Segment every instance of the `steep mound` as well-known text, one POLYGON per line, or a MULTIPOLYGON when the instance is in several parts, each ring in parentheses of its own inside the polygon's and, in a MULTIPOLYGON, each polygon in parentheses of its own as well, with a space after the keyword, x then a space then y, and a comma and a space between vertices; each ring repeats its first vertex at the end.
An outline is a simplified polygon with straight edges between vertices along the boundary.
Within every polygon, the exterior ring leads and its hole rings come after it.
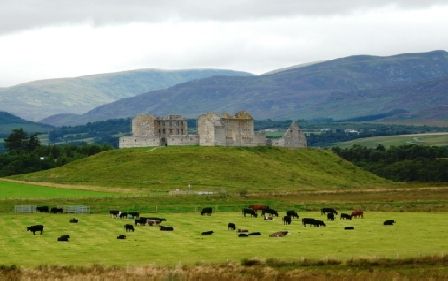
POLYGON ((177 188, 186 190, 190 183, 193 190, 215 190, 232 192, 249 191, 290 191, 323 188, 327 189, 377 187, 391 184, 385 180, 358 168, 329 151, 315 150, 311 149, 293 150, 274 148, 235 148, 213 147, 166 147, 162 148, 146 148, 117 150, 100 153, 94 156, 73 162, 62 167, 30 174, 11 177, 20 180, 50 182, 128 188, 147 188, 153 191, 160 190, 169 190, 177 188))

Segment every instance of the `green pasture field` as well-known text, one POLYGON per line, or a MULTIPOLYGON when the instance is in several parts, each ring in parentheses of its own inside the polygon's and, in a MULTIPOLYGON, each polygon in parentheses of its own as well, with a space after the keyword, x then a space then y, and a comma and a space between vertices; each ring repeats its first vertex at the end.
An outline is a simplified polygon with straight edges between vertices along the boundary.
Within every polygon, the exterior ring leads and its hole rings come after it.
POLYGON ((110 192, 103 192, 87 190, 75 189, 70 189, 58 188, 34 185, 22 183, 3 181, 0 180, 0 200, 21 199, 44 199, 67 198, 90 198, 107 197, 114 196, 114 193, 110 192))
POLYGON ((99 186, 103 187, 129 189, 140 189, 154 192, 178 189, 186 191, 190 183, 193 191, 240 192, 257 192, 315 190, 324 188, 329 189, 343 189, 380 188, 386 186, 391 186, 395 184, 366 171, 339 157, 329 150, 307 149, 293 150, 289 149, 262 147, 230 147, 170 146, 168 147, 122 149, 102 152, 88 158, 77 160, 60 167, 34 173, 11 176, 10 178, 21 181, 42 182, 99 186))
POLYGON ((444 146, 448 145, 448 133, 435 133, 431 134, 429 133, 427 134, 401 135, 395 136, 380 136, 364 138, 357 139, 345 142, 339 143, 335 145, 343 148, 350 147, 355 144, 356 144, 372 148, 376 147, 379 143, 387 147, 394 146, 409 144, 414 144, 434 146, 444 146))
MULTIPOLYGON (((378 212, 367 212, 364 219, 349 221, 338 220, 327 222, 326 228, 303 227, 296 219, 292 225, 285 226, 279 217, 270 222, 259 218, 242 217, 240 212, 219 212, 209 216, 201 216, 197 213, 168 213, 146 214, 146 216, 158 216, 167 218, 163 225, 175 227, 175 232, 162 232, 157 227, 139 226, 134 233, 125 233, 123 225, 133 221, 115 219, 106 214, 88 215, 76 215, 79 220, 79 224, 71 224, 67 221, 75 215, 57 215, 39 213, 31 214, 0 214, 0 264, 23 266, 52 265, 112 265, 129 266, 152 265, 193 265, 199 263, 215 263, 238 262, 246 258, 293 260, 299 260, 304 258, 345 260, 355 258, 399 258, 444 255, 448 252, 448 223, 448 213, 378 212), (240 228, 246 228, 250 231, 259 231, 263 235, 239 238, 234 231, 227 230, 227 222, 234 222, 240 228), (25 227, 42 223, 45 227, 43 235, 28 233, 25 227), (281 238, 268 237, 272 232, 288 230, 291 235, 281 238), (68 243, 55 241, 61 234, 68 234, 72 237, 68 243), (382 225, 385 219, 396 219, 396 225, 387 227, 382 225), (214 235, 201 237, 200 232, 214 230, 214 235), (116 240, 118 234, 127 234, 127 240, 116 240), (343 226, 354 226, 356 230, 350 231, 344 230, 343 226)), ((319 213, 300 213, 301 217, 324 218, 319 213)))

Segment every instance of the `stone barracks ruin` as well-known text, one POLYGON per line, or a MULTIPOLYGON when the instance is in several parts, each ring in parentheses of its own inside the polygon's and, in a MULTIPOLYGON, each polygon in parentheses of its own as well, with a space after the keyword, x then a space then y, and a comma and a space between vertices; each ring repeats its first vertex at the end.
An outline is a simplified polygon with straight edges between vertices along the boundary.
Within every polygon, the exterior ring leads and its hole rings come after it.
POLYGON ((225 146, 264 146, 268 145, 293 148, 301 148, 307 146, 306 138, 296 122, 292 122, 290 126, 282 137, 278 138, 267 138, 264 133, 254 132, 254 120, 251 114, 247 112, 239 112, 232 116, 227 113, 220 114, 212 113, 203 114, 198 117, 197 124, 197 135, 192 134, 188 134, 188 127, 187 120, 183 117, 179 115, 171 115, 160 117, 148 114, 142 114, 135 117, 132 121, 132 136, 124 136, 119 138, 119 148, 126 148, 177 145, 225 146))

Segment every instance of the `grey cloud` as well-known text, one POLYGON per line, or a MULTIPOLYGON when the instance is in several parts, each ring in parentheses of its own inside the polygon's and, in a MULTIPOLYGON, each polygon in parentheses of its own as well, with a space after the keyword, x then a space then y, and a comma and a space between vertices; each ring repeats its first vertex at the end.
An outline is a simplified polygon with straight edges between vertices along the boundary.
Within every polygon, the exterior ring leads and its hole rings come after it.
POLYGON ((446 0, 306 0, 161 0, 56 0, 52 1, 46 0, 2 0, 0 4, 0 33, 8 32, 54 25, 87 22, 97 25, 132 22, 156 22, 173 20, 200 21, 210 20, 223 21, 252 20, 263 19, 271 17, 284 17, 302 15, 334 15, 354 13, 358 10, 366 10, 391 5, 395 5, 401 8, 412 8, 427 7, 442 4, 446 4, 446 0))

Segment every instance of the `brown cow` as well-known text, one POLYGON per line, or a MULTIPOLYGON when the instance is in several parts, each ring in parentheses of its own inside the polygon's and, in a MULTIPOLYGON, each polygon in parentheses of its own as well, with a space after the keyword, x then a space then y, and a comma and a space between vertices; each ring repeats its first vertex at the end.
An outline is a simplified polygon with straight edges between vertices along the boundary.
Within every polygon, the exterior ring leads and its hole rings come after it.
POLYGON ((255 211, 264 211, 269 209, 269 206, 260 204, 253 204, 255 205, 250 205, 249 208, 255 211))
POLYGON ((365 213, 361 210, 356 210, 351 213, 352 218, 363 218, 363 213, 365 213))

